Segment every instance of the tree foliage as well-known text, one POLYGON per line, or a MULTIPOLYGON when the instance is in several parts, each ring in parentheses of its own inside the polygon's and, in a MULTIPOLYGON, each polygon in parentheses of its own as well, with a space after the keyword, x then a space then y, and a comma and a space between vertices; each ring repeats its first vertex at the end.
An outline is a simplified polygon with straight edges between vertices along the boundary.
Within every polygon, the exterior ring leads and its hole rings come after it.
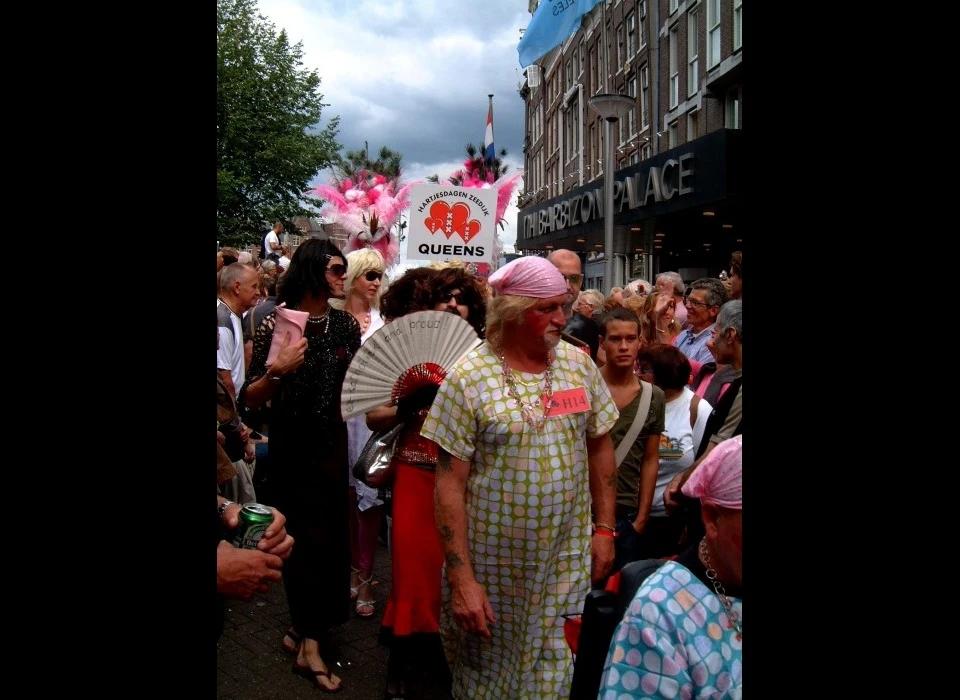
POLYGON ((365 141, 364 147, 356 151, 347 151, 344 156, 339 158, 333 169, 336 180, 342 182, 349 178, 355 181, 361 176, 362 171, 372 172, 383 175, 389 180, 395 182, 400 178, 402 153, 396 152, 386 146, 382 146, 375 161, 370 159, 368 145, 365 141))
POLYGON ((340 119, 335 115, 323 129, 319 127, 322 111, 327 105, 318 89, 321 79, 316 71, 304 69, 302 42, 291 46, 284 30, 279 31, 257 11, 256 0, 217 0, 218 48, 217 89, 217 212, 218 238, 223 244, 241 245, 258 241, 273 220, 289 221, 298 216, 315 216, 322 201, 305 195, 309 182, 322 170, 338 162, 341 145, 335 141, 340 119))

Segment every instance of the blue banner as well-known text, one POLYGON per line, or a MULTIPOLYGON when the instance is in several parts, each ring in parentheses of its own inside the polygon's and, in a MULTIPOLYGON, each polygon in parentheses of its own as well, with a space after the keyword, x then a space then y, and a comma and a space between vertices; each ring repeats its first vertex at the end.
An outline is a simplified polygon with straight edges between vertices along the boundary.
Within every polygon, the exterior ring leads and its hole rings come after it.
POLYGON ((518 46, 519 60, 520 65, 525 68, 569 37, 579 27, 582 16, 594 8, 602 0, 542 0, 539 5, 518 46))

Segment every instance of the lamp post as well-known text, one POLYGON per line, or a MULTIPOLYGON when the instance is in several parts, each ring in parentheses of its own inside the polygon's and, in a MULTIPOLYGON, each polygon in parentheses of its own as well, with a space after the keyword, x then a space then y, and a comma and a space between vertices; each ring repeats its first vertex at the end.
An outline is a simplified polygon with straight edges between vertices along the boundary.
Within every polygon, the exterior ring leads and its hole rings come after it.
POLYGON ((604 139, 605 143, 604 168, 604 244, 605 254, 604 281, 607 295, 614 284, 613 277, 614 270, 613 255, 613 233, 614 217, 613 208, 614 150, 612 125, 623 115, 635 106, 635 100, 625 95, 602 93, 589 99, 589 105, 604 121, 604 139))

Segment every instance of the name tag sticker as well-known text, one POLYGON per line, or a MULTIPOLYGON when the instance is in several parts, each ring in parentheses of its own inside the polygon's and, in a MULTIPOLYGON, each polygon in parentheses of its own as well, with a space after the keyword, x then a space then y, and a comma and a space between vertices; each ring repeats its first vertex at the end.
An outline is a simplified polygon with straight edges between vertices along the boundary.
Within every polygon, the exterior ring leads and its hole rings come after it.
POLYGON ((551 402, 545 416, 556 416, 582 412, 587 412, 590 408, 590 404, 584 387, 575 388, 556 392, 552 395, 551 402))

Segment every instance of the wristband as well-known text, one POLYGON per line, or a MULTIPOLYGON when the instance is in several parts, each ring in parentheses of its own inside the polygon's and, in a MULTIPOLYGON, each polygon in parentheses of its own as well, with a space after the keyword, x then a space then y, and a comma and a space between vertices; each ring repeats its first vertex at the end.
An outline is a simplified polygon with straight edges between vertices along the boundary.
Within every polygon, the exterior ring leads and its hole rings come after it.
POLYGON ((594 529, 593 534, 611 538, 615 539, 619 538, 617 533, 602 529, 594 529))
POLYGON ((598 522, 593 524, 595 528, 607 530, 611 532, 616 532, 616 528, 610 525, 603 523, 598 522))
POLYGON ((229 500, 225 500, 218 508, 218 516, 221 521, 228 506, 235 505, 235 502, 229 500))

